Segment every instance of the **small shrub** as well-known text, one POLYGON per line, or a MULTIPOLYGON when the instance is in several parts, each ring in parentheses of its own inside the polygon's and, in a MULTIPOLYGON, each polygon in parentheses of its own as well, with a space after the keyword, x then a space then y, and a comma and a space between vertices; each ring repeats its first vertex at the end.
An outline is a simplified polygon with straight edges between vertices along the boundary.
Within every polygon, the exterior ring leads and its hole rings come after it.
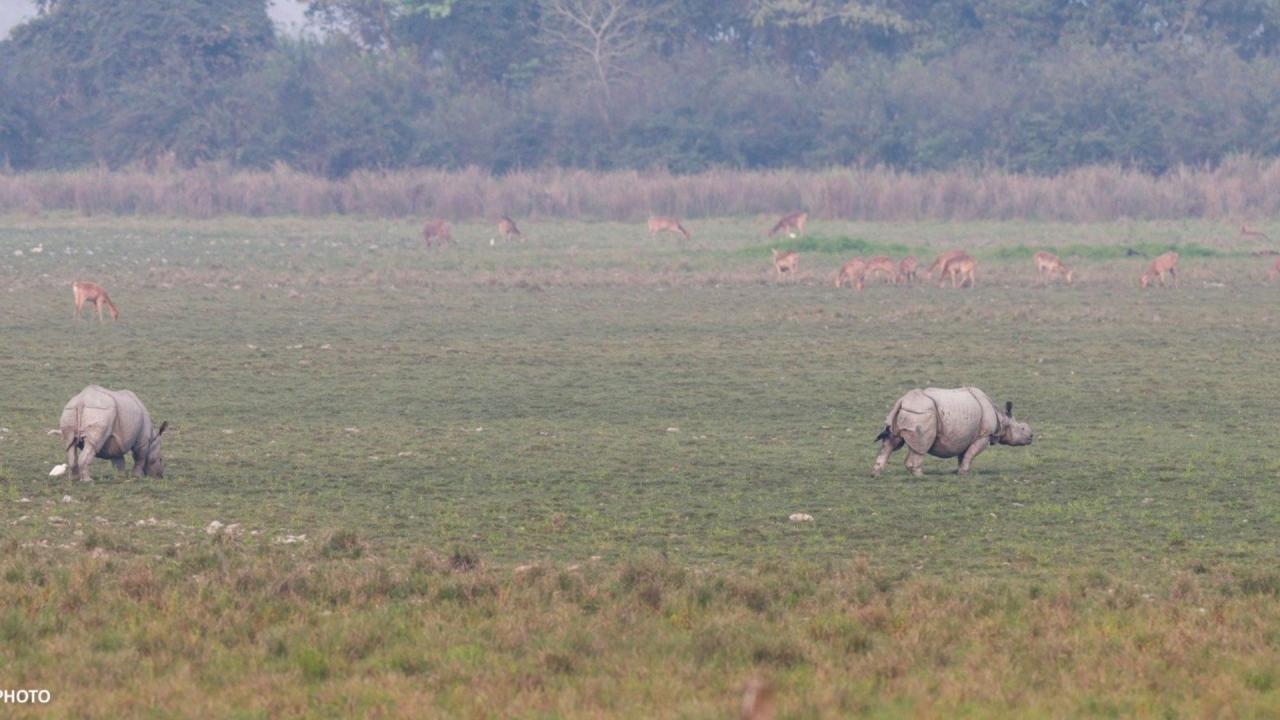
POLYGON ((326 680, 330 675, 330 669, 328 661, 322 653, 312 648, 303 648, 297 655, 295 660, 302 674, 303 678, 309 682, 318 682, 326 680))
POLYGON ((329 537, 322 546, 321 551, 322 556, 329 559, 345 558, 356 559, 364 556, 366 549, 365 545, 356 532, 349 530, 337 530, 329 537))

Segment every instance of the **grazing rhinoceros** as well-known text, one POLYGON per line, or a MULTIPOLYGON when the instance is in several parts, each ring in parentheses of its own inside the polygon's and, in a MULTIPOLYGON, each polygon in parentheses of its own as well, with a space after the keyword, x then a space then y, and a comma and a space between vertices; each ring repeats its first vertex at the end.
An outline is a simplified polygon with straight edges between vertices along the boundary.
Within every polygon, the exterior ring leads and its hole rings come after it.
POLYGON ((94 457, 109 459, 119 472, 125 469, 124 455, 131 452, 134 460, 133 472, 134 476, 163 477, 164 463, 161 454, 161 437, 167 427, 167 421, 156 430, 145 407, 132 391, 113 391, 91 384, 70 400, 64 408, 60 421, 61 436, 67 452, 67 465, 73 476, 87 482, 92 480, 88 468, 94 457))
POLYGON ((985 393, 973 386, 955 389, 913 389, 897 401, 886 419, 885 428, 876 439, 883 443, 871 474, 879 476, 892 452, 906 444, 909 453, 905 464, 915 476, 923 475, 922 464, 925 453, 939 457, 957 457, 959 462, 958 474, 967 474, 973 459, 992 443, 1011 445, 1029 445, 1033 439, 1033 433, 1028 424, 1014 421, 1011 402, 1006 403, 1004 412, 999 411, 985 393))

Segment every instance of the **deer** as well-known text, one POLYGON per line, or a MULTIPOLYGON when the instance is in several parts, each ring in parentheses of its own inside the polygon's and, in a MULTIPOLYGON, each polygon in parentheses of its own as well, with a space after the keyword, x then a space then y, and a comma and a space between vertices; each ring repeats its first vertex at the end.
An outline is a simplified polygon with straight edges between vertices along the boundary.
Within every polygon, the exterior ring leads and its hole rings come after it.
POLYGON ((649 218, 647 225, 651 238, 660 232, 669 232, 681 235, 687 242, 690 238, 690 233, 676 218, 663 216, 654 216, 649 218))
POLYGON ((1240 235, 1248 237, 1257 237, 1266 241, 1270 240, 1269 236, 1258 230, 1250 228, 1243 223, 1240 228, 1240 235))
POLYGON ((1178 287, 1177 266, 1179 255, 1176 251, 1169 251, 1155 258, 1140 278, 1139 283, 1141 289, 1145 289, 1154 282, 1158 281, 1161 287, 1167 287, 1165 280, 1165 274, 1169 276, 1174 287, 1178 287))
POLYGON ((861 258, 853 258, 842 265, 835 281, 835 288, 841 288, 846 284, 860 291, 863 289, 866 269, 866 261, 861 258))
POLYGON ((781 252, 773 248, 773 262, 776 274, 780 280, 784 273, 790 272, 793 276, 798 268, 799 254, 795 251, 791 251, 781 252))
POLYGON ((918 259, 914 256, 909 256, 900 261, 898 268, 898 274, 895 280, 895 284, 901 283, 912 284, 916 281, 919 264, 918 259))
POLYGON ((429 220, 424 224, 423 233, 423 237, 425 244, 429 247, 434 245, 434 240, 438 240, 442 244, 451 244, 453 241, 450 224, 444 220, 429 220))
POLYGON ((931 278, 935 270, 940 270, 945 278, 945 267, 948 261, 966 254, 961 250, 951 250, 939 255, 924 273, 927 278, 931 278))
POLYGON ((975 276, 976 260, 970 256, 961 252, 960 255, 949 260, 942 267, 943 282, 948 276, 951 280, 953 288, 963 287, 967 286, 971 288, 976 287, 976 280, 975 276))
POLYGON ((874 274, 880 274, 888 284, 895 282, 897 275, 897 267, 893 261, 887 256, 876 256, 866 260, 866 266, 865 275, 870 276, 874 274))
POLYGON ((1071 285, 1073 281, 1073 271, 1069 269, 1063 264, 1058 256, 1048 252, 1042 251, 1035 253, 1033 257, 1040 277, 1043 283, 1047 284, 1056 274, 1062 274, 1067 285, 1071 285))
POLYGON ((767 236, 771 238, 775 236, 778 232, 786 231, 793 237, 804 234, 805 225, 807 221, 807 212, 801 211, 797 211, 784 216, 768 231, 767 236))
POLYGON ((515 222, 509 216, 503 215, 497 226, 499 234, 503 236, 504 240, 509 240, 513 236, 524 242, 524 237, 515 222))
POLYGON ((78 320, 82 318, 82 307, 89 302, 93 303, 96 307, 99 321, 103 323, 103 306, 105 305, 108 309, 113 321, 118 319, 118 310, 104 289, 96 283, 85 281, 76 281, 72 285, 75 308, 73 317, 78 320))

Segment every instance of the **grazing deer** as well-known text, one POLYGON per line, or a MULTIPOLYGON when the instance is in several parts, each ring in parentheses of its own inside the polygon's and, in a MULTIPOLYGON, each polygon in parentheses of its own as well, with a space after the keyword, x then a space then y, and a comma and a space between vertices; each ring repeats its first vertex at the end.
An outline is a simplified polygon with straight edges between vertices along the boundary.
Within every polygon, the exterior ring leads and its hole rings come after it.
POLYGON ((919 262, 917 258, 913 256, 908 256, 899 262, 898 271, 898 275, 894 283, 900 283, 913 284, 917 279, 917 275, 919 266, 919 262))
POLYGON ((515 222, 508 216, 504 215, 498 223, 498 232, 503 236, 504 240, 509 240, 513 236, 524 242, 524 237, 515 222))
POLYGON ((870 276, 874 274, 880 274, 887 283, 894 283, 897 275, 897 267, 893 261, 887 256, 876 256, 866 260, 866 266, 865 275, 870 276))
POLYGON ((1268 281, 1274 281, 1278 275, 1280 277, 1280 259, 1277 259, 1268 272, 1268 281))
POLYGON ((952 259, 965 255, 965 252, 961 250, 951 250, 939 255, 925 272, 926 278, 931 278, 935 270, 941 271, 945 278, 945 266, 952 259))
POLYGON ((690 234, 678 219, 671 217, 659 216, 649 217, 648 224, 648 230, 653 237, 660 232, 670 232, 682 235, 686 241, 690 239, 690 234))
POLYGON ((1057 274, 1063 274, 1067 285, 1071 285, 1073 281, 1073 271, 1068 269, 1061 261, 1059 257, 1051 253, 1040 251, 1033 256, 1039 276, 1045 285, 1057 274))
POLYGON ((799 254, 795 251, 780 252, 776 249, 773 249, 773 262, 777 276, 781 278, 783 274, 789 272, 794 275, 798 268, 799 254))
POLYGON ((835 281, 835 288, 842 288, 846 283, 860 291, 863 289, 866 269, 866 261, 860 258, 853 258, 842 265, 835 281))
POLYGON ((1260 231, 1250 228, 1246 225, 1241 224, 1240 233, 1242 236, 1257 237, 1269 241, 1270 239, 1266 234, 1260 231))
POLYGON ((92 302, 96 307, 99 321, 103 323, 103 306, 106 305, 114 322, 118 319, 118 310, 102 287, 92 282, 78 281, 72 284, 75 307, 74 318, 79 320, 82 316, 82 309, 86 302, 92 302))
POLYGON ((968 286, 972 288, 976 286, 976 280, 975 276, 976 262, 971 256, 962 253, 959 257, 954 257, 943 265, 942 271, 944 280, 948 277, 951 279, 953 288, 968 286))
POLYGON ((807 221, 807 212, 801 211, 797 211, 784 216, 777 222, 766 235, 771 238, 780 232, 786 231, 794 236, 804 234, 805 225, 807 221))
POLYGON ((425 244, 429 247, 433 246, 435 240, 439 240, 440 244, 449 244, 453 242, 450 224, 444 220, 429 220, 424 224, 423 233, 423 237, 425 244))
POLYGON ((1174 287, 1178 287, 1177 266, 1179 255, 1176 251, 1169 251, 1155 258, 1141 277, 1139 282, 1142 289, 1146 289, 1152 282, 1158 281, 1162 287, 1167 287, 1165 280, 1165 274, 1169 276, 1174 287))

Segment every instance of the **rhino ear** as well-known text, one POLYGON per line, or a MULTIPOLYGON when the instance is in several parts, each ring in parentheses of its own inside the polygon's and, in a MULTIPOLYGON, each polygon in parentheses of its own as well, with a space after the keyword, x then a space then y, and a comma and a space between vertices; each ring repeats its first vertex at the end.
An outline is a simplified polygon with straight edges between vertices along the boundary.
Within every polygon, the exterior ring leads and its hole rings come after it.
POLYGON ((162 424, 156 434, 157 439, 164 433, 168 426, 167 420, 162 424))
POLYGON ((1007 400, 1005 410, 1007 415, 1012 418, 1013 417, 1012 406, 1012 402, 1007 400))

